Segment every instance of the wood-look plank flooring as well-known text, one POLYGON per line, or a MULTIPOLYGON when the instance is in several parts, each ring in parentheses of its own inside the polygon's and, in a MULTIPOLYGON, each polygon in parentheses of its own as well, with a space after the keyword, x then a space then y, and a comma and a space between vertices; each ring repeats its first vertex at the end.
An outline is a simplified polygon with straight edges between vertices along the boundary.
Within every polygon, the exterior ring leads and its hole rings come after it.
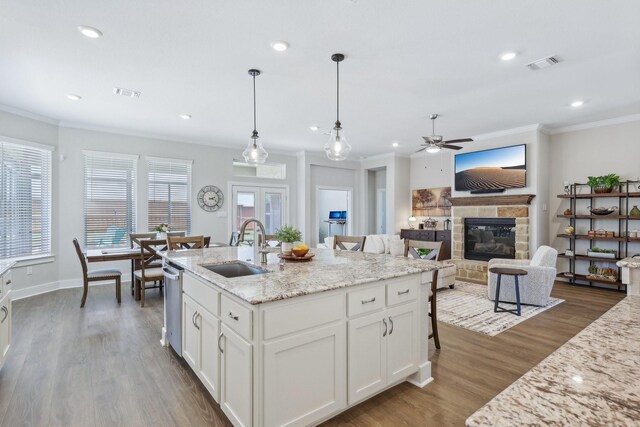
MULTIPOLYGON (((0 423, 2 427, 26 426, 230 426, 220 409, 185 362, 159 343, 163 312, 162 298, 156 290, 148 292, 146 306, 141 309, 125 291, 121 307, 116 304, 113 286, 91 286, 85 309, 79 309, 81 291, 77 289, 62 290, 13 302, 13 343, 4 367, 0 372, 0 423)), ((567 301, 494 337, 489 337, 440 322, 441 350, 429 352, 435 381, 422 389, 403 383, 327 421, 323 426, 463 426, 467 417, 624 297, 622 293, 592 288, 573 287, 563 283, 557 283, 552 294, 567 301)))

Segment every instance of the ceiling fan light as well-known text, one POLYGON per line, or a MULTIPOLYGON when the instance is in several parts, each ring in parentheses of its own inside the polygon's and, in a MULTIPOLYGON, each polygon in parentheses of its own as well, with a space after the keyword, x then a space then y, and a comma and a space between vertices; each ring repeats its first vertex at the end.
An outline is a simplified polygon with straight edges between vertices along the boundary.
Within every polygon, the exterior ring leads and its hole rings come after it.
POLYGON ((441 149, 442 148, 436 145, 431 145, 426 148, 426 152, 429 153, 433 154, 434 153, 438 153, 441 149))
POLYGON ((334 161, 341 161, 347 159, 348 156, 352 148, 350 144, 348 143, 343 130, 340 128, 334 128, 331 132, 328 141, 324 144, 324 149, 328 158, 334 161))

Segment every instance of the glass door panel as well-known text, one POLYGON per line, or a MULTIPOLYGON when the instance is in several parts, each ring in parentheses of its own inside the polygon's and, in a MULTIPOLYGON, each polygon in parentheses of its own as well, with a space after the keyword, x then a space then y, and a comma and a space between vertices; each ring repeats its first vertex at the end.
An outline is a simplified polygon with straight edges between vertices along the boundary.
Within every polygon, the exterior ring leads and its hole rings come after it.
MULTIPOLYGON (((276 230, 282 227, 286 222, 287 203, 286 188, 278 187, 242 186, 236 186, 232 186, 233 192, 232 221, 230 221, 234 232, 240 230, 242 224, 246 219, 254 217, 258 219, 264 224, 266 234, 275 234, 276 230)), ((255 224, 251 223, 246 227, 244 240, 252 245, 256 238, 255 231, 255 224)))
POLYGON ((262 189, 262 194, 264 218, 264 222, 266 234, 275 234, 276 230, 282 227, 285 222, 284 210, 285 196, 285 189, 262 189))

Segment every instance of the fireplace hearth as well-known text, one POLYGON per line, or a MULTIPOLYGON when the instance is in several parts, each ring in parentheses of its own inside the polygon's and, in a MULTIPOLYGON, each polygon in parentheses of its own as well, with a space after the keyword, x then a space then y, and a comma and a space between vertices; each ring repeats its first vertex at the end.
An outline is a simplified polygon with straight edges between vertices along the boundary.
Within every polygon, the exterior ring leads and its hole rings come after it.
POLYGON ((464 258, 468 260, 472 260, 487 261, 494 258, 516 259, 516 218, 464 218, 464 258))

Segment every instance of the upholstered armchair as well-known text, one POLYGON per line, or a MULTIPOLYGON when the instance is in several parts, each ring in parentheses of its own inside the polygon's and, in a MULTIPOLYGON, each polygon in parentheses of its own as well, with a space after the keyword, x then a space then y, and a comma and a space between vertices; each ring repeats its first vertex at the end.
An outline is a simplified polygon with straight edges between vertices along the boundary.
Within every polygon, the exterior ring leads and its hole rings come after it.
MULTIPOLYGON (((519 282, 520 300, 522 304, 526 304, 540 306, 546 306, 556 277, 556 263, 558 252, 554 249, 548 246, 540 246, 531 260, 491 259, 488 264, 489 269, 494 267, 513 268, 518 268, 529 272, 526 276, 519 278, 519 282)), ((514 277, 503 275, 501 284, 500 301, 516 302, 514 277)), ((497 275, 489 272, 488 296, 491 301, 495 300, 495 294, 497 283, 497 275)))

